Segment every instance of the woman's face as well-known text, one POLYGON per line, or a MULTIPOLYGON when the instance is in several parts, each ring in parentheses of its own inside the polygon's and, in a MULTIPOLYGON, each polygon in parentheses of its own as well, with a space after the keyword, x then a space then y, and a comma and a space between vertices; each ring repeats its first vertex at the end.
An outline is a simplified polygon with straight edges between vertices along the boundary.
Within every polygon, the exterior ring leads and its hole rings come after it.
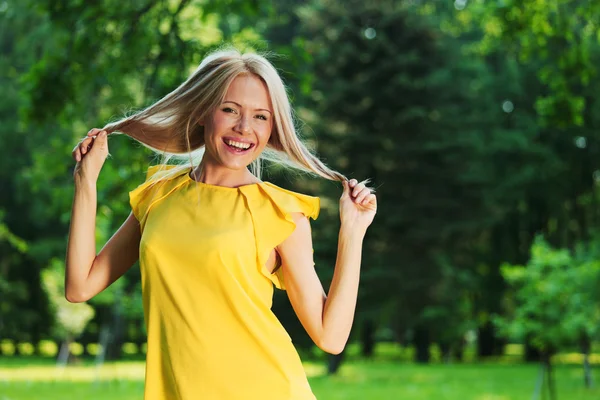
POLYGON ((270 137, 273 125, 273 113, 270 97, 265 83, 255 75, 248 74, 236 77, 229 87, 223 101, 215 110, 205 125, 204 131, 206 150, 205 154, 210 156, 210 160, 215 163, 231 169, 239 169, 246 168, 252 161, 258 157, 265 147, 270 137), (249 147, 248 149, 240 149, 240 147, 249 147))

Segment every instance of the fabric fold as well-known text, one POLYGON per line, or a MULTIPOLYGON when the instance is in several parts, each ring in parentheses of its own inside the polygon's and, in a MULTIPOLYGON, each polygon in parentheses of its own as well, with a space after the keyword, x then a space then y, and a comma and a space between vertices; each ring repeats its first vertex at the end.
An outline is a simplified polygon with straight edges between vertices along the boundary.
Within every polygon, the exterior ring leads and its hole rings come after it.
POLYGON ((291 215, 292 212, 300 212, 316 221, 320 212, 320 198, 291 191, 281 188, 269 182, 263 182, 253 187, 243 187, 241 191, 245 196, 254 226, 257 256, 260 272, 274 284, 279 290, 286 290, 283 278, 283 265, 277 263, 274 272, 270 273, 266 268, 266 264, 273 249, 283 242, 297 227, 291 215), (244 192, 248 190, 259 190, 258 197, 244 192))
POLYGON ((187 168, 182 169, 173 173, 173 170, 180 167, 173 165, 155 165, 148 168, 145 181, 129 193, 130 204, 134 215, 139 222, 141 230, 143 230, 149 212, 152 207, 171 193, 187 181, 186 179, 176 179, 179 178, 184 178, 188 170, 187 168), (168 175, 173 174, 173 176, 168 175))

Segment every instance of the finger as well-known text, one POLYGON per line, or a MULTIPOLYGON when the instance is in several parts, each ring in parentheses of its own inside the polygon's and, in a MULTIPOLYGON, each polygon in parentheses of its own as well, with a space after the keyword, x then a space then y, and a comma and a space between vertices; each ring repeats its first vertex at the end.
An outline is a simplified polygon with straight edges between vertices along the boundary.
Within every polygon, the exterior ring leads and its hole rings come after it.
POLYGON ((351 188, 355 186, 358 182, 357 180, 353 178, 348 181, 349 185, 351 188))
POLYGON ((97 151, 104 152, 107 148, 108 147, 107 142, 107 135, 106 131, 101 131, 97 136, 94 141, 91 151, 97 151))
POLYGON ((92 128, 89 132, 88 130, 87 136, 94 136, 102 130, 98 128, 92 128))
POLYGON ((72 151, 73 155, 75 155, 76 150, 80 148, 81 146, 81 145, 85 139, 86 138, 82 138, 74 147, 72 151))
POLYGON ((355 202, 358 204, 362 204, 363 202, 367 197, 370 193, 370 190, 366 188, 365 187, 356 197, 355 202))
POLYGON ((343 194, 347 194, 349 188, 349 184, 347 180, 342 180, 343 190, 343 194))
POLYGON ((100 143, 106 143, 107 141, 107 132, 105 130, 101 130, 96 138, 100 140, 100 143))
POLYGON ((343 192, 341 197, 343 198, 347 198, 350 197, 350 193, 351 189, 349 185, 349 181, 348 180, 344 180, 342 181, 343 187, 343 192))
POLYGON ((78 146, 74 152, 74 157, 77 162, 80 162, 82 157, 81 154, 80 149, 78 146))
POLYGON ((377 199, 375 194, 371 194, 364 200, 366 201, 365 205, 369 207, 370 209, 375 210, 377 209, 377 199))
POLYGON ((359 183, 353 188, 352 195, 354 197, 355 197, 365 188, 365 184, 363 183, 359 183))
POLYGON ((79 147, 80 147, 82 154, 86 154, 91 148, 93 142, 93 138, 89 137, 87 138, 85 138, 81 143, 79 147))
POLYGON ((376 210, 376 203, 374 203, 374 198, 371 196, 375 196, 373 194, 369 194, 363 199, 359 202, 357 202, 357 204, 368 209, 372 210, 376 210))

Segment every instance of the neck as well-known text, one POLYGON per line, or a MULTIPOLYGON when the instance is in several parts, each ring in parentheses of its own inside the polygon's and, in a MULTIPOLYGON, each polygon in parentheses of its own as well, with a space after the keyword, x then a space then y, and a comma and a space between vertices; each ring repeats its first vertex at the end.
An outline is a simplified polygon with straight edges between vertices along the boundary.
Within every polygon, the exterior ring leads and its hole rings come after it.
POLYGON ((196 181, 212 185, 230 187, 234 187, 259 182, 259 180, 246 168, 235 170, 215 166, 208 163, 203 159, 201 163, 190 173, 191 178, 196 181))

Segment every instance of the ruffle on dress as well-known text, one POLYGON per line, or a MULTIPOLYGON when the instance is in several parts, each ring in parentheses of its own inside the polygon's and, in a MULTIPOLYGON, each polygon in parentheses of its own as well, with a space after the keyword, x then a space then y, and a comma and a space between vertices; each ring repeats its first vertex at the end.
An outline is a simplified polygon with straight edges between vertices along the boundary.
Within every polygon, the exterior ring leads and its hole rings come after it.
POLYGON ((143 231, 148 213, 155 204, 166 197, 186 182, 185 175, 189 171, 189 167, 181 168, 183 167, 172 165, 155 165, 148 168, 145 181, 129 193, 130 206, 134 215, 139 222, 141 230, 143 231))
POLYGON ((314 220, 318 218, 320 210, 320 198, 295 192, 281 188, 269 182, 264 182, 258 185, 242 187, 241 192, 245 196, 253 221, 256 241, 258 262, 262 274, 269 278, 278 289, 286 290, 283 278, 283 266, 279 263, 275 267, 275 272, 271 273, 266 269, 266 263, 273 249, 284 241, 297 227, 291 215, 292 212, 300 212, 314 220))
MULTIPOLYGON (((286 290, 283 280, 283 266, 279 262, 275 267, 275 272, 271 273, 266 269, 266 263, 273 249, 283 242, 297 227, 291 215, 292 212, 300 212, 314 220, 318 218, 320 211, 320 198, 291 191, 266 181, 256 184, 245 185, 238 188, 238 192, 245 198, 245 204, 251 215, 256 245, 258 268, 263 275, 272 281, 276 288, 286 290)), ((149 167, 145 182, 129 193, 131 209, 139 223, 142 231, 148 215, 153 206, 186 183, 194 183, 186 175, 190 168, 171 165, 156 165, 149 167)))

